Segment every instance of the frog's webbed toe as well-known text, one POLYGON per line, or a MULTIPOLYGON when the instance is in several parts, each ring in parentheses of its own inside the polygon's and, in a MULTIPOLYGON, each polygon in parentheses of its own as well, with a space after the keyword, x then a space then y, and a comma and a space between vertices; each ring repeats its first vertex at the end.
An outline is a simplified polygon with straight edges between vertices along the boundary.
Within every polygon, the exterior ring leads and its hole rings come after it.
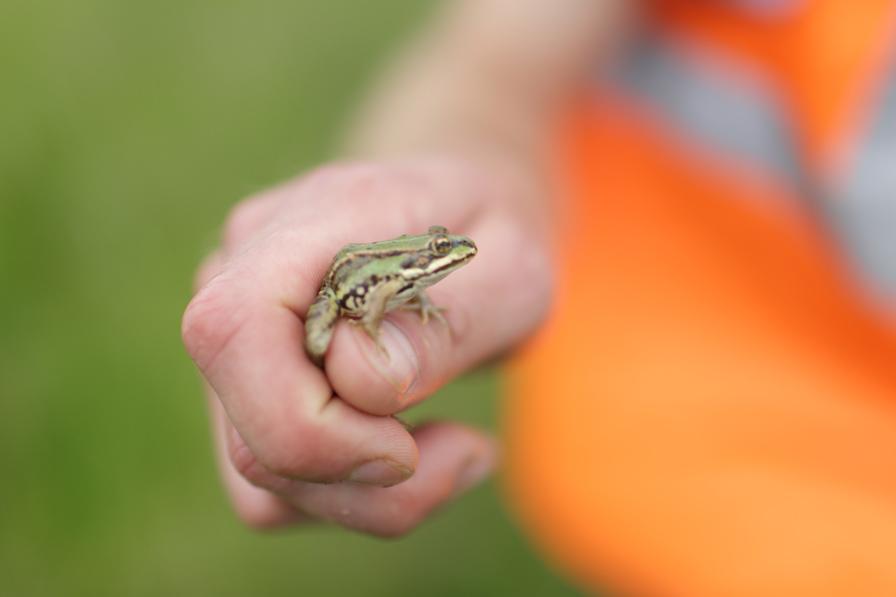
POLYGON ((449 324, 443 313, 447 312, 447 308, 439 307, 432 302, 425 293, 421 291, 401 307, 403 309, 419 311, 422 323, 426 325, 431 317, 437 320, 443 325, 450 328, 449 324))
POLYGON ((381 344, 379 329, 382 319, 374 321, 373 318, 360 317, 362 318, 348 318, 347 321, 350 325, 361 328, 374 344, 379 352, 388 361, 390 357, 387 349, 381 344))

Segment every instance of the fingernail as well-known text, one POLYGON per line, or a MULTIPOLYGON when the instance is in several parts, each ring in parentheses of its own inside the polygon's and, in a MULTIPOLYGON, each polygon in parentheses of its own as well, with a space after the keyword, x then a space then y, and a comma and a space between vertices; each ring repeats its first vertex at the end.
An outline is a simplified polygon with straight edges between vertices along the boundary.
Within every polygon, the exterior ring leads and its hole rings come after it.
POLYGON ((347 480, 352 482, 386 487, 394 485, 407 479, 413 474, 413 470, 399 463, 385 459, 378 459, 366 462, 355 468, 349 475, 347 480))
POLYGON ((455 489, 454 494, 457 495, 464 493, 480 483, 484 480, 493 472, 496 462, 493 453, 483 453, 472 456, 463 463, 455 480, 455 489))
POLYGON ((366 355, 373 368, 384 377, 389 384, 393 386, 399 395, 407 394, 414 385, 419 375, 419 363, 417 354, 411 342, 404 332, 396 325, 389 321, 383 321, 380 328, 380 339, 383 349, 379 348, 362 332, 366 355))

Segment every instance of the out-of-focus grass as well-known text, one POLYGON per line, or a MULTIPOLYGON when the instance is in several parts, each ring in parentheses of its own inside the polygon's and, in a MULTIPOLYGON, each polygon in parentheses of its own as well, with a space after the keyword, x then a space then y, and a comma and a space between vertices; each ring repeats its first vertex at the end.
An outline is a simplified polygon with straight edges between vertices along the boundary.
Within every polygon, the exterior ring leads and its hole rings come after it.
MULTIPOLYGON (((243 529, 232 517, 214 474, 204 411, 195 374, 179 343, 179 320, 196 260, 213 245, 219 223, 235 200, 326 158, 338 128, 383 52, 409 30, 429 5, 411 0, 376 2, 165 0, 154 2, 5 0, 0 6, 0 466, 4 479, 0 502, 0 593, 11 595, 458 595, 563 595, 573 591, 545 570, 509 522, 492 488, 481 489, 439 515, 407 539, 391 543, 324 528, 260 536, 243 529)), ((424 409, 424 414, 455 417, 492 426, 496 381, 485 372, 449 388, 424 409)))

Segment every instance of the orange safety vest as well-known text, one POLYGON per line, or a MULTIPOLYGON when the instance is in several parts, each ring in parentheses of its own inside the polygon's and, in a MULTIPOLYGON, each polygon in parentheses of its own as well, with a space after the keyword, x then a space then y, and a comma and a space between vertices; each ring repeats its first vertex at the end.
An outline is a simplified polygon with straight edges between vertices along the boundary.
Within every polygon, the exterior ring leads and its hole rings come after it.
POLYGON ((508 462, 505 486, 519 518, 549 559, 587 588, 608 587, 628 594, 675 596, 896 596, 896 167, 896 0, 713 1, 663 0, 650 3, 642 31, 562 128, 559 184, 568 200, 558 248, 558 293, 552 319, 512 366, 504 420, 508 462))

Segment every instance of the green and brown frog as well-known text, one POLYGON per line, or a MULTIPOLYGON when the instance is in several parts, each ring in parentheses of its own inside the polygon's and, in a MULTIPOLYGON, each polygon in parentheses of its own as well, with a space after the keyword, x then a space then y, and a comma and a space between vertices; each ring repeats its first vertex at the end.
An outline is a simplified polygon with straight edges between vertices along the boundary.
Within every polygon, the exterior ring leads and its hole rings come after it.
POLYGON ((364 244, 350 244, 341 249, 330 266, 315 300, 309 308, 305 321, 305 348, 314 362, 321 363, 329 345, 338 317, 345 317, 358 322, 380 348, 378 337, 381 320, 387 312, 397 308, 405 308, 418 310, 425 325, 431 317, 447 324, 441 312, 427 297, 425 290, 471 260, 477 254, 477 247, 469 237, 451 234, 443 226, 432 226, 425 235, 404 235, 394 239, 364 244))

